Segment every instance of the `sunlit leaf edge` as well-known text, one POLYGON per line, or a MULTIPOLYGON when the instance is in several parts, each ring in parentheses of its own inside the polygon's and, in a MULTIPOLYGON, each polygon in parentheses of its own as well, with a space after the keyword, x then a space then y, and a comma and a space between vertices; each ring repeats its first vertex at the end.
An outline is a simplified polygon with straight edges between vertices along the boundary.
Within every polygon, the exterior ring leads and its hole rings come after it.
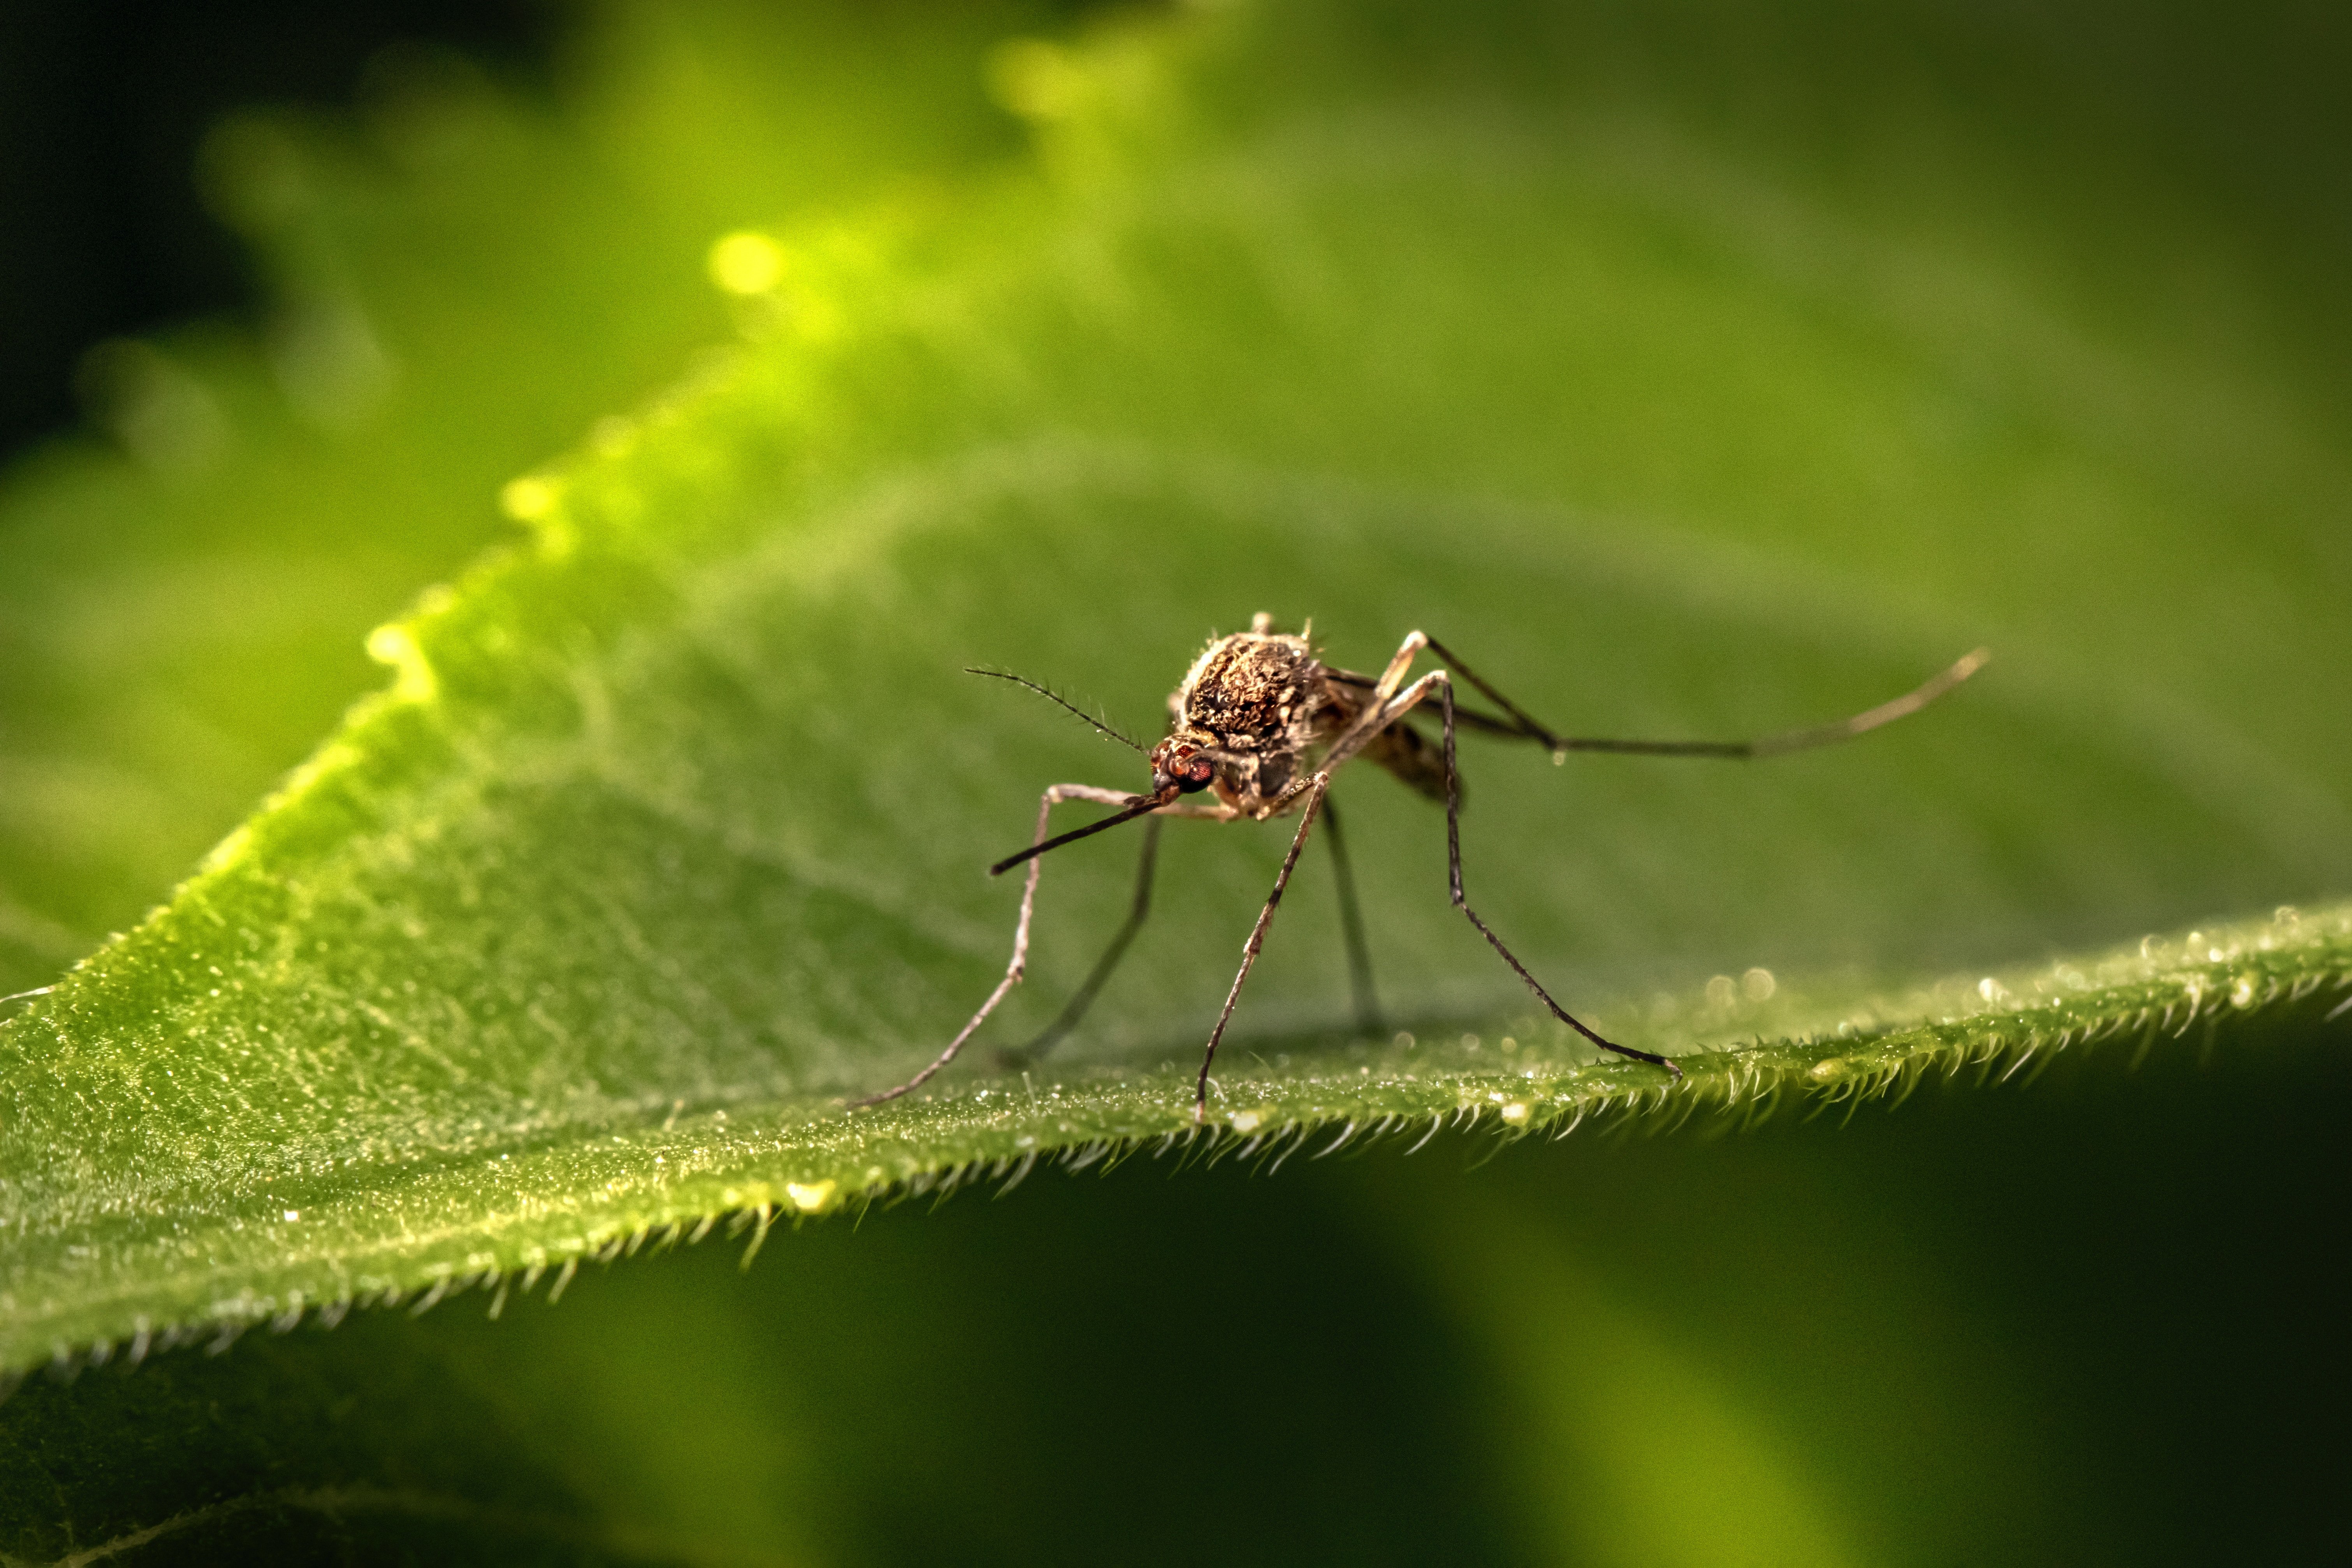
POLYGON ((1532 1018, 1489 1020, 1483 1038, 1454 1021, 1441 1037, 1338 1046, 1305 1041, 1277 1067, 1221 1072, 1209 1121, 1194 1123, 1189 1071, 1103 1069, 1038 1091, 1016 1076, 982 1077, 909 1102, 851 1113, 835 1101, 780 1103, 597 1127, 523 1154, 394 1174, 363 1200, 282 1227, 264 1223, 220 1228, 205 1238, 205 1265, 164 1269, 163 1258, 116 1258, 123 1275, 154 1283, 18 1302, 0 1340, 0 1366, 16 1374, 47 1361, 61 1370, 203 1340, 224 1344, 255 1325, 335 1324, 353 1306, 425 1308, 457 1291, 478 1292, 496 1315, 514 1295, 559 1296, 575 1269, 717 1235, 740 1238, 747 1268, 773 1226, 986 1184, 1015 1184, 1043 1163, 1078 1172, 1145 1153, 1188 1163, 1314 1158, 1383 1143, 1418 1149, 1443 1131, 1511 1140, 1601 1127, 1717 1128, 1897 1099, 1938 1078, 1983 1084, 2027 1080, 2060 1058, 2093 1050, 2127 1070, 2156 1052, 2245 1053, 2283 1036, 2305 1041, 2352 1014, 2352 902, 2144 941, 2112 952, 1873 994, 1779 985, 1780 1005, 1717 993, 1685 1008, 1682 1084, 1643 1064, 1591 1060, 1532 1018), (473 1218, 419 1231, 407 1219, 456 1209, 473 1218))
MULTIPOLYGON (((1019 1079, 962 1077, 929 1099, 851 1115, 835 1101, 617 1109, 608 1121, 564 1126, 540 1145, 376 1169, 364 1194, 279 1223, 257 1208, 197 1215, 167 1240, 73 1247, 89 1262, 50 1271, 0 1311, 0 1368, 145 1353, 159 1345, 341 1317, 354 1303, 426 1305, 461 1289, 488 1290, 494 1311, 515 1291, 559 1287, 577 1266, 726 1231, 759 1241, 779 1216, 801 1219, 1022 1174, 1047 1160, 1083 1169, 1146 1151, 1187 1159, 1280 1159, 1456 1129, 1517 1138, 1602 1121, 1674 1125, 1897 1096, 1937 1073, 2013 1079, 2096 1043, 2114 1055, 2252 1038, 2305 1017, 2342 1018, 2333 995, 2352 984, 2352 906, 2236 925, 2098 958, 1895 990, 1773 981, 1769 996, 1691 1002, 1643 1041, 1686 1054, 1682 1085, 1646 1066, 1591 1060, 1546 1025, 1517 1018, 1406 1021, 1423 1037, 1375 1042, 1248 1040, 1275 1067, 1255 1071, 1230 1052, 1209 1126, 1192 1121, 1189 1062, 1151 1073, 1105 1068, 1035 1091, 1019 1079)), ((697 553, 740 523, 712 468, 751 467, 800 443, 827 445, 830 372, 887 342, 908 279, 881 254, 897 224, 846 225, 872 244, 797 247, 824 271, 795 354, 755 361, 739 380, 723 363, 630 426, 658 439, 510 487, 509 510, 536 530, 535 547, 499 556, 371 645, 397 675, 163 910, 13 1023, 20 1041, 79 1006, 102 1025, 162 1012, 201 989, 201 948, 273 908, 267 867, 368 824, 373 795, 436 765, 456 738, 440 727, 444 695, 478 702, 515 673, 460 654, 475 630, 534 624, 547 604, 563 604, 569 629, 662 591, 643 558, 697 553)))

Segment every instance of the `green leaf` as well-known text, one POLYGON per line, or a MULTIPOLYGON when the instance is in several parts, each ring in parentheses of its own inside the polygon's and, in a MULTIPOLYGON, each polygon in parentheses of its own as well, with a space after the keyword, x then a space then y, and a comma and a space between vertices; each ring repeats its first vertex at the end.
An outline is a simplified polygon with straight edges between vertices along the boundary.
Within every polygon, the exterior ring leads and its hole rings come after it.
MULTIPOLYGON (((2026 265, 1948 258, 1966 284, 1925 307, 1903 294, 1900 243, 1852 234, 1837 280, 1775 262, 1742 223, 1765 200, 1824 233, 1804 193, 1618 118, 1440 79, 1285 105, 1246 26, 1196 23, 1009 57, 1057 174, 778 231, 782 281, 748 302, 743 349, 581 456, 509 492, 536 547, 489 562, 371 645, 398 675, 162 912, 9 1026, 7 1363, 564 1267, 664 1232, 797 1211, 1190 1131, 1183 1084, 1286 829, 1178 832, 1153 928, 1075 1047, 1024 1079, 973 1061, 924 1101, 849 1116, 837 1097, 885 1088, 927 1059, 992 984, 1016 892, 971 870, 1020 841, 1034 789, 1057 777, 1136 783, 1134 763, 1051 710, 957 673, 981 661, 1065 682, 1139 730, 1208 628, 1312 614, 1334 658, 1371 669, 1407 627, 1436 630, 1532 709, 1584 732, 1742 733, 1865 707, 1982 638, 2002 661, 1945 707, 1851 749, 1750 770, 1475 750, 1465 855, 1477 900, 1555 987, 1629 1043, 1704 1056, 1681 1090, 1525 1018, 1526 998, 1445 906, 1437 817, 1380 779, 1348 782, 1384 992, 1412 1041, 1348 1043, 1330 910, 1295 899, 1245 997, 1216 1113, 1247 1145, 1485 1113, 1533 1128, 1633 1101, 1681 1114, 1799 1084, 1837 1092, 2287 1003, 2347 974, 2344 911, 2194 941, 2198 952, 1975 977, 1988 960, 2274 892, 2344 885, 2345 802, 2318 782, 2347 742, 2255 671, 2323 660, 2327 614, 2277 616, 2260 647, 2165 653, 2180 595, 2254 593, 2202 542, 2255 481, 2190 466, 2241 433, 2225 416, 2194 455, 2134 443, 2068 402, 2026 265), (1221 92, 1258 105, 1237 131, 1203 128, 1221 92), (2095 570, 2137 591, 2082 600, 2095 570), (2105 526, 2052 533, 2061 509, 2105 526)), ((1124 855, 1104 839, 1053 863, 1031 987, 995 1033, 1017 1042, 1076 982, 1125 895, 1124 855)), ((2331 453, 2294 449, 2307 481, 2344 487, 2331 453)), ((2171 367, 2122 360, 2159 390, 2171 367)))
MULTIPOLYGON (((2099 136, 2009 162, 1988 134, 1932 194, 1806 159, 1801 135, 1752 142, 1684 104, 1572 92, 1589 40, 1296 14, 1169 20, 998 58, 1005 98, 1039 120, 1039 163, 771 222, 782 279, 744 303, 737 352, 508 494, 534 533, 372 642, 395 679, 154 917, 5 1026, 4 1363, 16 1367, 382 1300, 550 1289, 582 1258, 1146 1142, 1265 1152, 1453 1123, 1534 1131, 1604 1114, 1690 1119, 1886 1091, 1937 1071, 2027 1072, 2090 1043, 2117 1060, 2221 1047, 2231 1067, 2336 1009, 2352 969, 2345 732, 2333 718, 2344 569, 2315 526, 2348 495, 2336 416, 2287 345, 2228 321, 2183 339, 2200 300, 2289 289, 2257 255, 2111 298, 2095 219, 2044 205, 2105 155, 2099 136), (1154 921, 1084 1033, 1024 1080, 988 1057, 1049 1020, 1127 903, 1132 849, 1111 835, 1054 857, 1028 984, 930 1100, 847 1115, 838 1099, 894 1084, 934 1053, 1002 973, 1017 889, 979 869, 1025 839, 1037 788, 1060 778, 1132 785, 1136 760, 1028 697, 958 673, 984 663, 1045 679, 1141 731, 1205 635, 1264 610, 1316 626, 1339 661, 1372 668, 1412 626, 1433 630, 1549 722, 1591 733, 1743 734, 1856 710, 1982 641, 1998 661, 1944 706, 1850 748, 1755 768, 1538 755, 1467 741, 1469 891, 1562 998, 1631 1043, 1694 1055, 1684 1087, 1562 1040, 1446 903, 1441 818, 1381 777, 1342 784, 1386 1006, 1412 1041, 1352 1039, 1328 869, 1310 858, 1241 1006, 1212 1142, 1189 1123, 1189 1076, 1286 833, 1171 825, 1154 921), (2100 954, 2109 943, 2285 899, 2307 907, 2100 954)), ((1563 1429, 1668 1386, 1727 1482, 1805 1556, 1848 1551, 1842 1524, 1655 1343, 1622 1386, 1544 1372, 1531 1398, 1563 1429)), ((2134 208, 2182 255, 2231 231, 2184 195, 2134 208)), ((586 1484, 512 1472, 503 1518, 559 1513, 586 1484)), ((1549 1263, 1542 1300, 1633 1320, 1549 1263)), ((1875 128, 1935 140, 1934 102, 1882 110, 1875 128)), ((1485 1215, 1483 1260, 1536 1247, 1508 1215, 1485 1215)), ((1531 1356, 1544 1323, 1495 1310, 1487 1331, 1531 1356)), ((1705 1552, 1661 1524, 1650 1560, 1705 1552)), ((1625 1516, 1662 1517, 1629 1470, 1625 1516)))

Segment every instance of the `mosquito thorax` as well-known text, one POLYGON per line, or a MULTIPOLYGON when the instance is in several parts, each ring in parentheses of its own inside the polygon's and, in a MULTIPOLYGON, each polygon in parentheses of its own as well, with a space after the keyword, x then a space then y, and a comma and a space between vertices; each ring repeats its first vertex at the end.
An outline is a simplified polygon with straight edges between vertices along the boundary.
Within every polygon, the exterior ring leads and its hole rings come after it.
POLYGON ((1196 660, 1175 697, 1180 724, 1206 732, 1222 750, 1294 750, 1305 742, 1324 699, 1323 670, 1306 637, 1255 631, 1216 638, 1196 660))
POLYGON ((1307 636, 1273 633, 1268 616, 1259 616, 1251 631, 1214 638, 1198 658, 1170 702, 1177 722, 1171 739, 1190 742, 1216 759, 1215 787, 1223 803, 1254 817, 1271 812, 1295 780, 1300 755, 1320 738, 1328 722, 1340 717, 1323 668, 1307 636))

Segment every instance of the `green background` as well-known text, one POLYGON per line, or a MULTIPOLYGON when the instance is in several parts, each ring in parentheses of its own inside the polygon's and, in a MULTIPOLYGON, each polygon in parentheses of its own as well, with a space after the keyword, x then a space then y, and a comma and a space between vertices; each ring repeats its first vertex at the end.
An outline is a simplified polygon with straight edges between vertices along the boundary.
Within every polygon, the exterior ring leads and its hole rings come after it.
MULTIPOLYGON (((255 113, 215 136, 207 188, 280 282, 268 330, 197 329, 114 354, 113 433, 21 460, 6 490, 0 978, 31 986, 133 923, 372 683, 362 637, 502 537, 498 487, 558 451, 563 504, 410 626, 436 689, 378 705, 167 914, 8 1031, 15 1310, 93 1258, 197 1322, 221 1276, 157 1264, 184 1226, 267 1289, 281 1206, 348 1227, 504 1202, 467 1163, 515 1142, 561 1203, 719 1108, 767 1117, 787 1176, 814 1096, 877 1086, 920 1060, 1002 964, 1006 889, 954 871, 1007 848, 1049 777, 1123 782, 1121 752, 954 666, 1020 668, 1141 729, 1202 633, 1270 608, 1361 668, 1422 623, 1556 725, 1739 733, 1866 705, 1979 640, 2000 659, 1949 706, 1865 746, 1743 775, 1473 752, 1472 889, 1612 1025, 1678 1047, 1931 1016, 1876 1001, 1908 986, 2342 893, 2352 852, 2337 689, 2347 577, 2341 129, 2317 90, 2342 43, 2305 14, 1689 6, 1454 13, 1383 7, 1121 15, 609 9, 583 16, 550 98, 528 99, 440 56, 392 57, 347 119, 255 113), (730 305, 701 276, 712 238, 748 225, 782 237, 786 291, 730 305), (1784 978, 1781 1013, 1706 1014, 1703 984, 1758 965, 1784 978), (456 1057, 447 1075, 347 1037, 360 1015, 456 1057), (574 1046, 557 1063, 479 1019, 538 1007, 574 1046), (207 910, 258 922, 210 1003, 207 910)), ((1051 1557, 1685 1562, 2310 1560, 2340 1542, 2338 1026, 2313 1008, 2090 1056, 2032 1080, 1975 1074, 1878 1107, 1496 1148, 1478 1135, 1313 1161, 1161 1159, 780 1231, 748 1271, 718 1237, 488 1305, 485 1293, 129 1360, 130 1324, 99 1317, 5 1404, 7 1552, 735 1561, 1051 1557)), ((1278 840, 1171 833, 1160 921, 1066 1073, 1150 1108, 1193 1046, 1278 840)), ((1345 791, 1387 997, 1444 1070, 1378 1058, 1387 1094, 1481 1069, 1437 1030, 1527 1031, 1476 942, 1443 907, 1434 817, 1377 778, 1345 791)), ((1322 890, 1300 895, 1257 978, 1237 1081, 1328 1094, 1345 989, 1322 890)), ((1022 1022, 1042 1022, 1125 897, 1126 853, 1099 844, 1055 868, 1022 1022)), ((1012 1150, 1018 1108, 962 1152, 911 1113, 901 1174, 1012 1150)), ((640 1226, 737 1205, 656 1177, 640 1226)), ((423 1283, 424 1241, 390 1247, 398 1290, 423 1283)))

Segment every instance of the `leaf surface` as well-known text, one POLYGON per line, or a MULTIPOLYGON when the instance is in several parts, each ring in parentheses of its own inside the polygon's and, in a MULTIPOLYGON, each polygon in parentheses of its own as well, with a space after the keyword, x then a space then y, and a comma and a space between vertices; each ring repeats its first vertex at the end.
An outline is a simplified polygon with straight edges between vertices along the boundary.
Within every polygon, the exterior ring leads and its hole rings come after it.
POLYGON ((2348 746, 2315 682, 2341 636, 2340 579, 2308 521, 2352 497, 2339 444, 2258 337, 2179 343, 2161 287, 2141 311, 2085 309, 2063 244, 1925 243, 1881 191, 1800 179, 1651 112, 1528 89, 1494 38, 1427 55, 1370 25, 1307 14, 1175 21, 999 57, 1002 91, 1038 121, 1038 166, 773 226, 777 280, 747 300, 737 350, 508 495, 534 534, 371 641, 395 676, 158 914, 4 1027, 6 1364, 475 1283, 505 1289, 646 1241, 1162 1139, 1190 1141, 1190 1073, 1287 832, 1172 825, 1152 922, 1085 1031, 1025 1077, 990 1061, 1050 1019, 1127 905, 1133 847, 1108 835, 1053 858, 1027 986, 930 1098, 850 1115, 840 1100, 897 1082, 934 1054, 1002 973, 1018 887, 979 869, 1022 841, 1041 786, 1066 778, 1133 788, 1137 759, 966 664, 1022 670, 1144 732, 1202 638, 1264 609, 1370 669, 1413 626, 1436 633, 1549 724, 1584 733, 1738 736, 1857 711, 1982 642, 1998 662, 1943 707, 1853 747, 1755 767, 1542 755, 1465 741, 1471 896, 1560 996, 1629 1043, 1691 1057, 1684 1088, 1562 1039, 1445 902, 1442 819, 1381 777, 1342 784, 1392 1038, 1353 1038, 1327 869, 1310 861, 1251 984, 1219 1078, 1217 1147, 1265 1149, 1478 1118, 1532 1131, 1613 1109, 1682 1115, 1891 1088, 1934 1068, 2008 1070, 2091 1040, 2166 1050, 2200 1031, 2328 1013, 2347 972, 2348 746), (2096 956, 2107 943, 2287 898, 2309 908, 2096 956), (1294 82, 1294 27, 1356 68, 1294 82))

